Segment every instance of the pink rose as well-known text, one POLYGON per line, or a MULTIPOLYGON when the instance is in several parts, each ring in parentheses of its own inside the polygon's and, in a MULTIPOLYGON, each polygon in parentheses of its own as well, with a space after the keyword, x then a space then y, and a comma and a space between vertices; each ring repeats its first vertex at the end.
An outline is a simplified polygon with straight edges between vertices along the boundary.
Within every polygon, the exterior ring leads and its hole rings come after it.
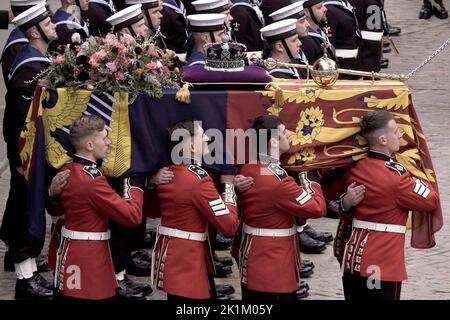
POLYGON ((91 56, 89 60, 90 65, 91 63, 92 68, 98 68, 99 66, 99 64, 96 58, 95 54, 91 56))
POLYGON ((59 55, 55 58, 54 63, 57 64, 61 64, 65 61, 65 57, 63 55, 59 55))
POLYGON ((98 81, 101 75, 99 71, 97 70, 93 70, 89 71, 89 78, 94 81, 98 81))
POLYGON ((147 65, 146 65, 148 69, 153 70, 155 70, 157 68, 157 64, 156 63, 152 61, 152 62, 147 63, 147 65))
POLYGON ((115 61, 111 62, 108 62, 106 65, 106 66, 110 71, 114 73, 115 72, 117 71, 117 66, 115 61))
POLYGON ((121 70, 117 72, 116 75, 116 79, 120 80, 118 81, 122 81, 126 80, 126 78, 125 73, 121 70))
POLYGON ((166 54, 169 56, 174 56, 175 54, 176 53, 172 50, 168 49, 166 49, 166 54))
POLYGON ((107 56, 107 52, 103 49, 100 50, 94 54, 99 58, 97 59, 102 59, 106 57, 107 56))
POLYGON ((113 46, 117 43, 117 39, 115 35, 112 33, 108 33, 105 38, 105 40, 104 38, 106 44, 112 46, 113 46))
POLYGON ((94 90, 94 86, 92 85, 86 85, 85 88, 86 90, 90 90, 90 91, 94 90))

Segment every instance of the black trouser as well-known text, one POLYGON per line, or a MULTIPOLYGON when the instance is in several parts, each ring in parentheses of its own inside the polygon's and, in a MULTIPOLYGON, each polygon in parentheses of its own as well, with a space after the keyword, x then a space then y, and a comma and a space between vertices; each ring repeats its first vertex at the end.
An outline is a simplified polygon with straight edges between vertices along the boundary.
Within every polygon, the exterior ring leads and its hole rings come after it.
POLYGON ((372 283, 374 280, 348 273, 345 273, 343 277, 343 286, 345 299, 351 301, 360 300, 400 300, 401 288, 402 282, 379 281, 379 287, 372 283), (373 285, 375 287, 373 289, 369 288, 368 283, 369 280, 369 285, 373 285))
POLYGON ((11 174, 9 195, 7 200, 2 222, 0 229, 0 238, 8 247, 8 251, 13 260, 14 263, 19 263, 29 258, 35 257, 39 255, 43 247, 43 242, 36 239, 31 235, 28 229, 27 200, 28 187, 25 178, 17 172, 15 165, 11 165, 10 170, 11 174))
POLYGON ((242 300, 249 301, 290 301, 297 300, 296 297, 295 292, 289 293, 282 293, 264 292, 256 291, 248 289, 246 286, 242 285, 241 287, 242 293, 242 300))
POLYGON ((295 216, 297 226, 305 226, 307 222, 307 219, 306 218, 297 216, 296 218, 295 216))

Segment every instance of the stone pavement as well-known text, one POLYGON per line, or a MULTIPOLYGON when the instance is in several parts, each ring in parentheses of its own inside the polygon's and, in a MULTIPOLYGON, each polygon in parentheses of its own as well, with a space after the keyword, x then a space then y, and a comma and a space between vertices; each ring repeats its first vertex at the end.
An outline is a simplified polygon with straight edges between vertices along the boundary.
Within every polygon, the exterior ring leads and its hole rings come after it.
MULTIPOLYGON (((415 107, 428 142, 438 179, 445 222, 450 218, 450 169, 448 158, 450 154, 450 85, 450 47, 406 83, 411 88, 415 107)), ((427 21, 417 19, 422 0, 397 0, 395 1, 386 1, 386 9, 389 22, 402 28, 401 36, 393 38, 399 49, 400 55, 393 53, 386 55, 390 60, 389 69, 384 69, 385 72, 406 74, 442 44, 450 35, 450 19, 440 20, 434 17, 427 21)), ((450 299, 450 229, 447 222, 437 236, 437 247, 427 250, 412 249, 409 244, 409 236, 406 242, 406 256, 409 279, 403 283, 402 299, 450 299)), ((326 251, 317 255, 303 255, 303 259, 312 259, 316 266, 315 273, 307 280, 311 288, 309 299, 343 299, 343 295, 338 264, 332 255, 332 249, 329 245, 326 251)), ((14 291, 14 275, 10 272, 6 273, 0 265, 0 299, 13 299, 14 291)), ((9 187, 8 183, 9 175, 7 170, 0 175, 0 219, 3 213, 9 187)), ((324 218, 309 223, 321 231, 335 232, 337 220, 324 218)), ((236 289, 233 299, 240 299, 238 272, 235 265, 231 277, 216 280, 217 283, 231 283, 236 289)), ((5 157, 5 147, 3 142, 0 142, 0 166, 5 157)), ((156 291, 150 299, 164 299, 166 294, 156 291)), ((0 47, 2 47, 6 37, 6 32, 0 32, 0 47)), ((3 261, 4 245, 0 243, 0 261, 3 261)), ((49 2, 55 9, 57 2, 53 0, 49 2)), ((4 111, 4 106, 0 106, 0 118, 4 111)), ((51 280, 51 274, 47 273, 43 275, 51 280)), ((223 250, 219 255, 229 254, 223 250)), ((148 278, 141 278, 140 281, 148 281, 148 278)), ((2 2, 0 9, 7 5, 2 2)))

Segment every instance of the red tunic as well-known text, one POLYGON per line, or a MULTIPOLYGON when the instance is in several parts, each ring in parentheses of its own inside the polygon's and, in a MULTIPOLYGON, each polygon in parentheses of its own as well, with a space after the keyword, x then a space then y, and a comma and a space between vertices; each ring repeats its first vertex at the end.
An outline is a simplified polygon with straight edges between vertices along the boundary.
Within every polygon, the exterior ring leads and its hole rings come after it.
MULTIPOLYGON (((65 217, 65 228, 73 231, 90 232, 106 232, 108 228, 108 217, 124 225, 135 226, 141 222, 142 214, 143 191, 135 186, 126 190, 124 196, 127 200, 119 196, 109 185, 106 179, 95 166, 95 164, 87 160, 75 157, 73 162, 64 166, 61 170, 70 170, 68 181, 61 195, 61 204, 65 217)), ((55 273, 59 291, 68 296, 77 298, 98 300, 108 298, 116 295, 115 291, 117 284, 108 241, 102 240, 75 240, 64 238, 59 248, 61 257, 55 273)))
MULTIPOLYGON (((155 210, 160 211, 162 226, 173 228, 189 232, 204 233, 208 231, 208 222, 214 225, 224 235, 233 236, 238 228, 237 210, 234 193, 220 196, 215 187, 212 178, 200 167, 196 165, 173 165, 168 168, 173 172, 175 178, 168 184, 157 186, 157 196, 160 204, 155 210)), ((153 256, 153 282, 161 289, 169 294, 196 299, 206 299, 210 297, 209 289, 208 274, 213 272, 208 241, 198 241, 160 235, 155 246, 153 256)), ((156 216, 154 212, 148 212, 145 208, 147 215, 156 216)))
MULTIPOLYGON (((328 188, 329 193, 334 197, 341 192, 345 192, 347 186, 353 182, 364 185, 366 189, 364 199, 354 209, 354 218, 359 220, 385 224, 390 224, 402 226, 406 226, 409 210, 428 211, 433 210, 439 204, 439 196, 431 186, 419 179, 415 179, 400 165, 384 154, 369 151, 369 156, 353 165, 345 171, 341 179, 328 188)), ((343 254, 344 272, 348 272, 365 277, 377 278, 383 281, 402 281, 407 279, 404 253, 405 235, 401 233, 384 232, 357 228, 353 230, 350 238, 345 246, 345 250, 343 254)), ((341 223, 345 222, 341 218, 341 223)))
MULTIPOLYGON (((301 216, 307 218, 316 218, 324 216, 326 207, 323 195, 319 184, 314 182, 309 185, 310 193, 305 192, 279 165, 269 164, 258 163, 241 166, 240 174, 251 177, 255 180, 252 187, 238 196, 240 213, 242 222, 251 227, 270 229, 288 229, 295 225, 295 216, 301 216)), ((252 236, 244 233, 240 249, 240 257, 241 281, 251 290, 263 292, 290 293, 298 289, 300 260, 298 242, 298 236, 294 235, 283 237, 252 236)))

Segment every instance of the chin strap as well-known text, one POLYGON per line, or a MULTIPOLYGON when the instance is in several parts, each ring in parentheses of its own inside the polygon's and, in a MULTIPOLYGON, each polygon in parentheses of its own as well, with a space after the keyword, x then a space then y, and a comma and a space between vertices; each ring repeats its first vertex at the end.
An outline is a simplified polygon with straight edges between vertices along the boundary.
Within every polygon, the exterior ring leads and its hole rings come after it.
POLYGON ((42 29, 40 25, 38 24, 36 24, 36 27, 41 36, 46 43, 48 44, 50 41, 45 33, 42 29))
POLYGON ((293 58, 293 56, 290 49, 289 48, 285 40, 286 39, 282 39, 281 41, 287 53, 290 60, 294 59, 293 58))
POLYGON ((127 26, 127 28, 130 32, 133 37, 136 37, 137 36, 134 30, 131 25, 129 26, 127 26))
POLYGON ((309 7, 307 8, 310 14, 311 18, 316 25, 319 26, 320 24, 317 19, 314 13, 313 12, 312 7, 309 7))
POLYGON ((147 20, 147 24, 150 30, 153 30, 151 31, 156 32, 155 28, 152 23, 150 15, 147 8, 146 10, 145 8, 144 13, 147 20))
POLYGON ((209 31, 210 38, 212 43, 215 43, 216 41, 214 33, 215 32, 209 31))

